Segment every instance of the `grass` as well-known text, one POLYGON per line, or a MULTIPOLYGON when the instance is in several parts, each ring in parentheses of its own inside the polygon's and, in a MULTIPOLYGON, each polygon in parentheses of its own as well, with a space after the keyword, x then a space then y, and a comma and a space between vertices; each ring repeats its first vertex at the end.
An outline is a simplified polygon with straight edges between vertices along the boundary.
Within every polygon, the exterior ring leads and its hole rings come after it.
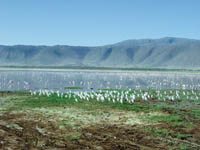
MULTIPOLYGON (((147 118, 150 122, 161 122, 170 123, 174 127, 191 127, 195 126, 192 123, 183 121, 185 117, 189 120, 200 120, 199 101, 188 100, 166 101, 160 101, 155 99, 147 101, 137 100, 131 104, 125 101, 123 104, 119 102, 114 103, 105 99, 105 102, 98 101, 94 99, 89 101, 78 98, 78 102, 75 102, 75 94, 72 93, 70 97, 65 98, 64 95, 62 98, 57 96, 57 94, 53 94, 50 96, 40 96, 38 95, 32 96, 27 92, 7 92, 1 92, 0 95, 6 96, 7 95, 15 95, 24 96, 19 100, 11 100, 16 104, 9 110, 17 109, 22 107, 37 108, 46 107, 44 108, 55 107, 66 107, 64 106, 77 107, 89 111, 93 114, 99 115, 97 110, 100 109, 102 110, 113 109, 140 112, 148 113, 153 111, 162 112, 171 112, 167 115, 163 115, 155 116, 147 118)), ((151 95, 156 95, 156 90, 135 90, 133 92, 138 93, 144 93, 148 91, 151 95)), ((173 95, 176 91, 165 90, 161 90, 160 93, 168 93, 173 95)), ((106 94, 106 90, 101 92, 95 92, 101 94, 106 94)), ((118 91, 120 94, 126 92, 126 90, 122 91, 118 91)), ((190 92, 190 90, 186 90, 183 92, 190 92)), ((82 88, 80 87, 72 87, 75 88, 82 88)), ((129 94, 132 94, 131 90, 129 94)))
MULTIPOLYGON (((156 97, 157 93, 156 90, 136 90, 135 93, 143 93, 147 92, 151 95, 155 96, 152 100, 145 101, 139 98, 132 104, 125 101, 123 104, 119 102, 114 103, 105 99, 104 102, 97 101, 95 97, 89 101, 78 98, 78 102, 74 102, 77 97, 71 92, 71 96, 65 97, 65 95, 62 97, 58 97, 57 94, 53 94, 50 96, 38 95, 32 96, 27 92, 0 92, 0 96, 3 95, 3 97, 9 96, 9 95, 13 96, 8 102, 13 102, 15 106, 9 107, 10 111, 17 109, 32 108, 46 108, 50 109, 54 107, 72 107, 76 107, 88 111, 87 113, 98 117, 106 113, 108 114, 114 111, 108 111, 113 109, 126 111, 128 114, 130 110, 136 112, 141 112, 140 114, 146 113, 144 118, 151 123, 157 123, 145 129, 152 137, 157 138, 162 137, 167 139, 168 137, 181 140, 187 140, 191 137, 188 133, 184 131, 196 128, 199 126, 195 123, 200 121, 200 106, 198 100, 192 100, 188 99, 182 95, 184 99, 178 99, 174 101, 169 100, 167 101, 162 101, 155 98, 156 97), (147 114, 152 112, 161 112, 160 115, 147 116, 149 115, 147 114), (21 96, 19 97, 16 98, 15 96, 21 96)), ((62 121, 57 123, 57 126, 67 129, 71 129, 77 125, 73 123, 76 118, 71 117, 67 117, 62 121)), ((70 133, 65 136, 69 139, 74 140, 80 138, 81 134, 79 133, 70 133)), ((163 90, 159 93, 165 93, 171 95, 175 95, 176 91, 163 90)), ((178 149, 188 149, 188 145, 180 144, 178 149)), ((97 92, 97 94, 106 94, 106 89, 105 91, 97 92)), ((125 90, 119 90, 120 95, 127 91, 125 90)), ((183 92, 191 92, 186 90, 183 92)), ((112 92, 112 89, 107 91, 112 92)), ((132 92, 130 90, 130 95, 132 92)))
POLYGON ((179 147, 180 150, 192 150, 192 148, 188 147, 189 146, 185 144, 181 144, 179 147))
POLYGON ((37 108, 38 106, 38 108, 45 107, 60 107, 64 106, 63 107, 67 105, 76 105, 75 101, 72 99, 63 100, 55 96, 48 97, 44 96, 39 97, 37 96, 35 97, 31 97, 27 100, 22 101, 20 104, 21 105, 25 107, 37 108))
POLYGON ((169 135, 169 131, 166 129, 159 129, 155 130, 155 133, 162 136, 168 136, 169 135))
POLYGON ((108 88, 100 88, 97 90, 110 91, 125 91, 121 89, 108 88))
MULTIPOLYGON (((122 110, 149 113, 147 112, 157 111, 161 112, 162 111, 167 112, 169 111, 173 114, 169 115, 155 116, 152 118, 147 118, 152 122, 164 122, 171 123, 175 127, 184 127, 189 126, 189 123, 185 123, 183 120, 185 117, 190 115, 189 119, 194 118, 200 120, 200 115, 199 104, 198 106, 199 101, 188 100, 182 99, 184 100, 168 101, 162 101, 155 99, 150 100, 146 101, 141 100, 140 97, 136 98, 135 102, 131 104, 125 101, 123 104, 119 102, 114 103, 105 99, 105 102, 98 101, 94 99, 89 101, 78 98, 78 102, 75 102, 75 94, 72 93, 70 97, 65 98, 64 95, 62 98, 57 96, 55 93, 50 96, 40 96, 38 95, 32 96, 27 92, 1 92, 0 95, 14 94, 19 95, 23 95, 22 99, 14 106, 16 109, 21 107, 20 106, 33 108, 50 107, 63 107, 68 106, 81 108, 92 112, 97 115, 99 114, 95 111, 99 109, 105 110, 108 109, 115 109, 122 110), (183 112, 182 109, 190 109, 183 112), (193 106, 193 105, 195 105, 195 110, 193 106)), ((157 92, 156 90, 136 90, 128 92, 132 95, 133 91, 135 95, 147 92, 156 98, 157 92)), ((160 93, 163 94, 175 95, 176 91, 174 90, 161 90, 160 93)), ((105 95, 107 91, 95 92, 99 94, 105 95)), ((117 93, 123 94, 128 90, 121 90, 117 93)), ((80 89, 84 87, 65 87, 68 88, 80 89)), ((190 90, 185 90, 184 93, 191 92, 190 90)), ((117 94, 113 92, 113 95, 117 94)))
POLYGON ((65 90, 71 89, 72 90, 81 90, 85 88, 83 87, 74 86, 72 87, 64 87, 65 90))
POLYGON ((180 123, 181 122, 182 124, 182 120, 183 120, 181 116, 175 115, 161 115, 159 116, 153 116, 149 118, 152 122, 161 122, 172 123, 170 122, 176 123, 180 123))
MULTIPOLYGON (((59 97, 55 94, 52 95, 48 97, 49 96, 31 96, 27 101, 27 99, 20 103, 25 107, 57 107, 72 106, 90 110, 91 109, 95 110, 97 108, 104 108, 108 107, 108 108, 124 110, 130 111, 141 112, 162 111, 170 110, 171 111, 175 111, 172 113, 177 114, 181 114, 180 110, 184 107, 178 105, 183 105, 188 108, 187 103, 191 104, 190 103, 190 101, 195 104, 199 101, 185 100, 186 96, 183 96, 181 100, 169 101, 171 100, 165 101, 160 100, 158 99, 163 97, 157 97, 158 93, 157 94, 157 90, 135 90, 129 92, 128 96, 134 93, 135 95, 142 94, 146 92, 150 95, 154 97, 152 100, 144 101, 143 101, 141 97, 136 97, 135 103, 131 104, 126 102, 126 100, 122 105, 119 101, 114 103, 105 99, 105 101, 103 102, 95 100, 96 98, 95 96, 94 99, 89 101, 80 99, 81 98, 76 98, 75 94, 71 93, 71 97, 64 98, 66 97, 59 97), (75 102, 75 97, 78 101, 79 102, 75 102)), ((165 120, 171 122, 175 119, 178 119, 180 123, 180 116, 173 116, 168 119, 167 120, 168 116, 159 116, 156 118, 149 118, 154 120, 161 121, 165 120), (161 117, 163 118, 158 118, 161 117)), ((166 95, 170 95, 174 96, 176 92, 175 90, 160 90, 160 94, 166 95)), ((190 114, 200 119, 200 112, 197 108, 197 110, 192 110, 190 114)), ((112 91, 112 89, 106 91, 95 92, 98 94, 106 95, 106 92, 112 91)), ((122 90, 118 89, 118 94, 122 95, 128 90, 122 90)), ((66 89, 81 89, 84 87, 66 87, 66 89)), ((173 125, 176 126, 180 126, 184 124, 178 123, 177 123, 173 125)), ((192 92, 189 90, 184 90, 185 93, 190 92, 192 92)), ((117 96, 117 94, 113 92, 114 93, 112 94, 117 96)), ((184 91, 178 91, 182 93, 184 91)), ((182 96, 181 94, 179 95, 182 96)))
POLYGON ((154 136, 160 136, 158 137, 163 136, 168 136, 169 135, 169 131, 166 129, 158 129, 148 128, 144 130, 147 130, 145 131, 154 136))
POLYGON ((139 112, 143 112, 160 111, 161 109, 161 107, 154 105, 143 104, 137 103, 133 104, 125 103, 124 104, 118 103, 114 103, 106 101, 105 102, 93 101, 89 101, 79 100, 79 102, 76 102, 75 103, 73 95, 71 98, 62 98, 58 97, 54 94, 49 97, 45 96, 32 96, 25 100, 21 101, 22 102, 18 104, 24 107, 38 108, 45 107, 60 107, 69 106, 78 107, 87 110, 95 110, 99 108, 109 108, 123 110, 139 112))
POLYGON ((176 137, 177 135, 177 138, 182 139, 186 139, 187 136, 185 134, 177 133, 176 137))
POLYGON ((174 127, 186 127, 187 126, 185 122, 179 121, 181 122, 175 121, 177 122, 173 122, 172 125, 174 127))
POLYGON ((199 121, 200 119, 200 110, 195 110, 197 109, 193 110, 192 109, 191 113, 194 117, 195 115, 195 119, 196 117, 199 121))

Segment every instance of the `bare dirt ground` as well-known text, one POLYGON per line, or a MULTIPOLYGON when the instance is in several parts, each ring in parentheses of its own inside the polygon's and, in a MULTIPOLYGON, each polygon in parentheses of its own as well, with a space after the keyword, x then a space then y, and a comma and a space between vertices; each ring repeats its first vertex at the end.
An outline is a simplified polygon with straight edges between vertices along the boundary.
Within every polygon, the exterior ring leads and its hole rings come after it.
POLYGON ((72 121, 59 122, 51 118, 49 121, 45 118, 35 115, 27 113, 18 113, 6 113, 0 116, 0 141, 1 141, 0 145, 1 149, 52 149, 95 149, 99 150, 108 149, 118 149, 122 150, 129 149, 165 149, 168 144, 167 142, 162 142, 159 140, 153 139, 146 133, 144 131, 145 126, 139 124, 133 125, 123 124, 123 121, 119 121, 118 123, 107 123, 103 124, 99 123, 89 125, 89 121, 87 121, 88 126, 83 127, 79 126, 72 121))
POLYGON ((160 123, 150 123, 144 119, 146 116, 162 115, 162 112, 144 113, 140 113, 108 109, 104 110, 88 111, 72 107, 38 108, 21 108, 17 110, 7 109, 9 107, 15 105, 15 100, 20 98, 23 96, 11 95, 0 97, 1 106, 0 113, 0 149, 5 150, 77 150, 81 149, 102 150, 157 150, 180 149, 184 149, 184 147, 180 148, 180 145, 189 145, 192 149, 196 150, 200 149, 199 145, 200 135, 200 125, 198 121, 196 122, 197 128, 189 128, 184 129, 180 127, 172 127, 168 124, 160 123), (162 129, 164 128, 173 131, 191 134, 191 141, 183 140, 175 138, 166 138, 153 136, 152 132, 148 132, 148 129, 155 130, 162 129))

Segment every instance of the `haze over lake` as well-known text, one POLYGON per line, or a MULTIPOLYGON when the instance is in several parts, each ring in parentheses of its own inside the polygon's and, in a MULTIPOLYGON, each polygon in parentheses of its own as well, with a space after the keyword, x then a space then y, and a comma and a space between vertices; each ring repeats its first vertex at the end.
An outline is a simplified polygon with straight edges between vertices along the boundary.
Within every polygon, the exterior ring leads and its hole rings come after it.
POLYGON ((189 89, 200 90, 200 74, 196 73, 191 74, 193 73, 159 72, 116 72, 94 71, 95 72, 79 71, 41 71, 43 70, 37 71, 16 71, 0 70, 0 90, 2 91, 13 90, 11 91, 18 90, 16 91, 23 90, 33 90, 44 89, 66 91, 65 87, 83 87, 83 90, 95 90, 107 88, 118 89, 130 89, 128 88, 135 89, 189 89))

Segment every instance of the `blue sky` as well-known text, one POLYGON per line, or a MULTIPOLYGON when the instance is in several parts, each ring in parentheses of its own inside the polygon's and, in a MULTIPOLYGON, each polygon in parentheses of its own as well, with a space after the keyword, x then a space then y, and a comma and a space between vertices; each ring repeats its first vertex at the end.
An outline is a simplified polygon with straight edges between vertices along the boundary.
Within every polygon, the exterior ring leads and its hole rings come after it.
POLYGON ((183 37, 187 38, 200 39, 200 0, 0 0, 0 45, 14 45, 18 44, 33 45, 78 45, 93 46, 110 44, 129 39, 154 38, 159 38, 168 36, 177 37, 183 37))

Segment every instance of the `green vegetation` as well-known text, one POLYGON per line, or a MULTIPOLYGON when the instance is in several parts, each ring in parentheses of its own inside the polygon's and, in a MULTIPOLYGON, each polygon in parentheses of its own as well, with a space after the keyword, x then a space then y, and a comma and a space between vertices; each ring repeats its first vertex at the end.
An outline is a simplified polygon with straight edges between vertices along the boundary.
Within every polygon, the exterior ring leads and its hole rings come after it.
POLYGON ((122 89, 118 89, 110 88, 99 88, 98 90, 111 91, 124 91, 122 89))
MULTIPOLYGON (((76 132, 62 132, 66 134, 60 137, 73 141, 80 139, 82 135, 81 127, 84 121, 88 127, 88 121, 95 121, 103 116, 107 119, 113 119, 113 113, 117 114, 115 116, 121 124, 125 125, 124 120, 128 122, 134 121, 138 119, 142 120, 144 124, 134 125, 143 131, 142 133, 147 135, 146 137, 162 141, 163 140, 175 145, 172 149, 188 149, 193 148, 194 144, 192 143, 197 143, 196 146, 198 147, 198 136, 200 132, 198 129, 200 122, 200 109, 199 100, 190 98, 195 96, 199 96, 199 91, 183 90, 140 90, 127 90, 104 89, 100 92, 88 93, 77 96, 77 93, 70 92, 65 94, 61 93, 54 93, 50 95, 42 93, 32 94, 32 95, 28 92, 0 92, 0 106, 5 109, 0 110, 1 113, 10 113, 20 111, 20 113, 24 110, 33 110, 36 112, 42 110, 36 115, 47 116, 51 118, 47 120, 57 119, 54 123, 59 130, 65 130, 70 131, 76 128, 76 132), (133 94, 137 96, 133 103, 128 102, 127 97, 131 97, 133 94), (122 98, 127 98, 122 103, 116 99, 122 96, 120 95, 127 95, 122 98), (167 97, 176 96, 178 92, 180 98, 176 98, 173 100, 165 98, 167 97), (147 100, 142 99, 145 94, 151 97, 147 100), (129 119, 129 114, 133 116, 136 114, 137 118, 129 119), (121 112, 127 114, 126 117, 120 117, 121 112), (115 102, 112 101, 110 94, 115 98, 115 102), (71 107, 73 111, 68 111, 71 107), (79 113, 75 112, 77 109, 79 113), (60 117, 62 114, 64 118, 60 117), (63 113, 68 112, 69 113, 63 114, 63 113)), ((87 129, 86 131, 88 136, 91 136, 87 129)), ((126 129, 125 131, 130 131, 126 129)))
POLYGON ((187 135, 179 133, 177 134, 177 138, 182 139, 186 139, 187 135))
POLYGON ((179 147, 180 150, 193 150, 187 146, 189 145, 184 144, 181 144, 179 147))
POLYGON ((195 119, 196 117, 199 121, 200 119, 200 110, 198 109, 199 110, 195 109, 191 111, 191 113, 194 117, 195 115, 195 119))
POLYGON ((73 93, 71 98, 65 98, 57 97, 57 95, 55 94, 48 97, 46 96, 33 96, 28 98, 30 99, 26 99, 17 105, 20 105, 24 107, 28 107, 35 108, 40 107, 38 108, 45 107, 60 107, 69 106, 78 107, 87 110, 94 110, 98 108, 108 108, 124 110, 139 112, 144 112, 157 111, 161 110, 161 107, 155 105, 143 104, 139 103, 141 102, 137 102, 134 104, 125 103, 123 104, 119 103, 115 103, 107 101, 103 102, 99 101, 87 101, 79 99, 79 102, 75 102, 73 93))
POLYGON ((81 90, 85 88, 83 87, 74 86, 72 87, 64 87, 64 89, 68 90, 67 89, 77 90, 81 90))
MULTIPOLYGON (((187 115, 191 114, 197 118, 200 118, 200 112, 198 109, 194 109, 193 104, 198 106, 199 101, 193 100, 187 98, 194 97, 189 90, 179 91, 179 98, 175 98, 175 100, 171 101, 171 97, 175 97, 178 91, 172 90, 160 90, 159 92, 155 90, 136 90, 132 91, 122 90, 115 90, 109 89, 111 90, 104 90, 101 92, 96 92, 97 95, 106 96, 103 102, 101 100, 97 100, 97 96, 96 97, 94 93, 92 97, 89 92, 84 98, 77 97, 77 95, 73 93, 69 94, 65 94, 59 97, 56 93, 49 95, 51 96, 41 95, 42 96, 36 95, 32 96, 27 100, 21 101, 20 105, 22 105, 25 107, 47 107, 72 106, 79 107, 85 109, 95 109, 99 107, 108 107, 108 108, 124 110, 140 112, 163 111, 167 110, 176 114, 181 114, 181 108, 190 108, 191 111, 186 111, 187 115), (116 100, 119 95, 125 95, 125 94, 129 97, 136 95, 134 103, 130 103, 126 100, 122 103, 118 101, 112 102, 114 96, 116 100), (148 96, 153 97, 152 100, 148 100, 146 101, 142 100, 142 95, 146 95, 144 94, 150 95, 148 96), (108 92, 111 92, 112 97, 108 96, 108 92), (189 95, 183 95, 183 93, 189 93, 189 95), (163 99, 167 99, 164 102, 163 99)), ((173 126, 180 126, 185 124, 182 122, 183 118, 179 115, 172 115, 171 117, 167 116, 159 116, 149 119, 159 122, 165 121, 168 122, 173 122, 173 126)), ((69 89, 80 89, 83 87, 66 87, 69 89)), ((199 94, 199 91, 194 91, 198 94, 199 94)))
MULTIPOLYGON (((173 122, 172 125, 174 127, 184 127, 188 126, 189 125, 185 123, 186 122, 179 121, 175 121, 177 122, 173 122)), ((191 127, 192 125, 193 124, 189 124, 191 127)))
POLYGON ((168 136, 169 135, 169 131, 166 129, 159 129, 155 130, 155 133, 162 136, 168 136))
POLYGON ((154 122, 167 122, 165 123, 177 122, 175 123, 182 121, 182 118, 180 116, 176 115, 161 115, 159 116, 154 116, 150 118, 149 119, 154 122))

